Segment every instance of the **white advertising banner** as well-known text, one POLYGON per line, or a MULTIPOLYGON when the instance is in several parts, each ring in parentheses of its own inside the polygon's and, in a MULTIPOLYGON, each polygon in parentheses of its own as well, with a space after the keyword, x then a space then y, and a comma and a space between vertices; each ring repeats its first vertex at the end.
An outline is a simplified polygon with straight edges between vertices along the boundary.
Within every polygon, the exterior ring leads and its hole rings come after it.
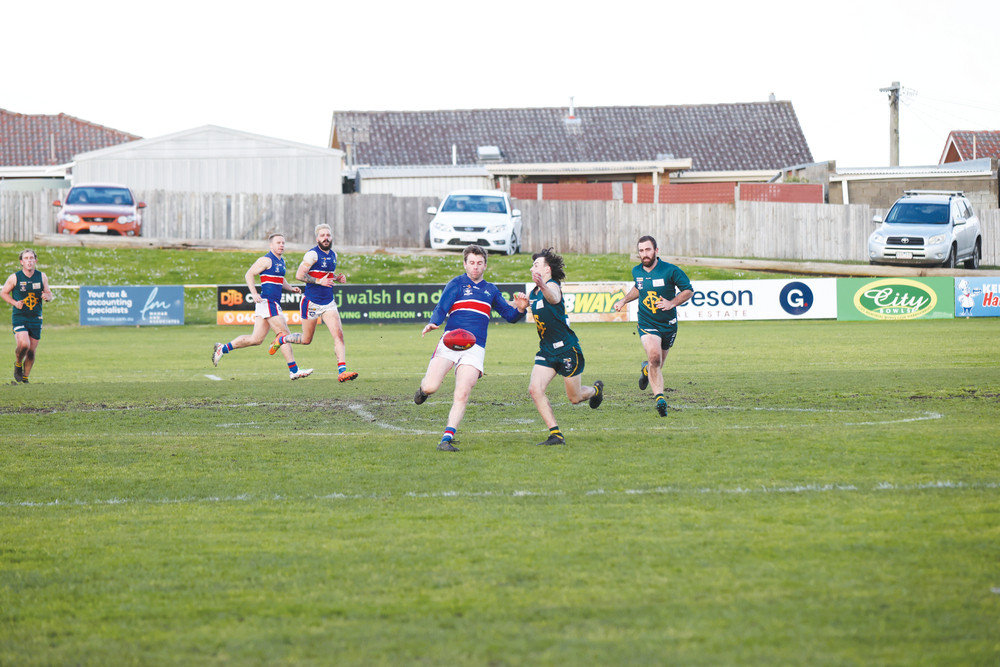
POLYGON ((688 302, 677 309, 679 320, 686 321, 807 319, 837 319, 837 280, 833 278, 814 279, 733 280, 729 281, 691 281, 695 293, 688 302))
MULTIPOLYGON (((717 281, 705 280, 692 281, 694 295, 686 304, 678 308, 678 319, 689 321, 808 319, 837 319, 837 280, 833 278, 818 279, 781 279, 717 281)), ((627 312, 614 312, 613 305, 633 287, 631 282, 587 283, 566 282, 562 287, 570 323, 604 321, 637 321, 638 300, 628 303, 627 312)), ((524 288, 529 292, 535 285, 528 283, 524 288)))

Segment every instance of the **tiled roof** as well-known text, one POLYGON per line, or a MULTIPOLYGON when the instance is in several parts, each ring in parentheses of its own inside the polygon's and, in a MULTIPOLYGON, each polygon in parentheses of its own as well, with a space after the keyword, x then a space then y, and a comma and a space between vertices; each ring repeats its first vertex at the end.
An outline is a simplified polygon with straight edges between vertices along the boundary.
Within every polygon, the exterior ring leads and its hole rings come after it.
POLYGON ((72 161, 73 157, 77 154, 140 139, 141 137, 88 122, 65 114, 51 115, 26 115, 0 109, 0 166, 36 166, 64 164, 72 161))
POLYGON ((353 136, 356 144, 355 164, 373 166, 451 164, 453 144, 457 147, 457 164, 477 164, 477 146, 498 146, 502 152, 504 162, 521 163, 643 161, 668 158, 691 158, 693 171, 717 171, 775 169, 814 161, 790 101, 750 103, 643 107, 576 107, 575 123, 566 123, 567 108, 543 108, 419 111, 343 111, 334 113, 334 148, 346 149, 353 136))
POLYGON ((952 131, 949 135, 945 150, 945 157, 947 157, 948 149, 953 146, 958 154, 954 157, 960 160, 969 160, 981 158, 1000 158, 1000 131, 952 131), (975 139, 975 147, 973 144, 975 139))

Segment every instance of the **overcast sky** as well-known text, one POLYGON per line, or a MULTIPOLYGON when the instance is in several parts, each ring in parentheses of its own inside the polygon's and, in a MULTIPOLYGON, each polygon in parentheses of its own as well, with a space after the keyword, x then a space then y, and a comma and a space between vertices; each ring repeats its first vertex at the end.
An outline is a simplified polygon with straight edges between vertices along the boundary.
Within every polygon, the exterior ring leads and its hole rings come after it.
POLYGON ((24 114, 65 114, 149 138, 210 124, 318 146, 327 146, 333 110, 410 110, 568 106, 571 95, 577 106, 678 105, 766 101, 770 94, 792 102, 815 161, 835 159, 840 167, 889 164, 889 104, 883 89, 898 80, 904 88, 900 113, 900 164, 936 165, 951 130, 1000 130, 1000 57, 996 40, 1000 24, 998 0, 787 2, 674 2, 670 0, 606 2, 536 0, 489 3, 469 1, 379 2, 178 0, 162 3, 110 0, 30 2, 5 1, 0 12, 0 108, 24 114))

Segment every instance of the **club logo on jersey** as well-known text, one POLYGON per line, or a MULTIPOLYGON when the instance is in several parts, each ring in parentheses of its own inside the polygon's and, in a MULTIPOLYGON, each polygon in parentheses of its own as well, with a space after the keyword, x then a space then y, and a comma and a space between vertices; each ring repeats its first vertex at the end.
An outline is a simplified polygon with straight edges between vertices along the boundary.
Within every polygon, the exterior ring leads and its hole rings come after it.
POLYGON ((546 325, 541 321, 537 315, 533 315, 539 337, 543 339, 546 331, 546 325))
POLYGON ((657 313, 657 304, 661 297, 654 291, 651 290, 647 292, 647 296, 642 301, 643 305, 647 308, 653 313, 657 313))
POLYGON ((33 310, 38 305, 39 301, 34 293, 28 293, 28 295, 24 298, 23 303, 25 307, 29 310, 33 310))

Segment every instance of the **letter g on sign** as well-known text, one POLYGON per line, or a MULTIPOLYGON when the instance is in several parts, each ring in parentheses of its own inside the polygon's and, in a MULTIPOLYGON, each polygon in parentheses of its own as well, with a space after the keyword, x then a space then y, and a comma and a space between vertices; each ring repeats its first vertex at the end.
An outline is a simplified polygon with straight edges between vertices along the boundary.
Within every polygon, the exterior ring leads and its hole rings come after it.
POLYGON ((782 289, 779 296, 779 301, 782 308, 791 315, 801 315, 807 312, 813 306, 813 294, 809 286, 801 282, 796 281, 786 284, 782 289))

